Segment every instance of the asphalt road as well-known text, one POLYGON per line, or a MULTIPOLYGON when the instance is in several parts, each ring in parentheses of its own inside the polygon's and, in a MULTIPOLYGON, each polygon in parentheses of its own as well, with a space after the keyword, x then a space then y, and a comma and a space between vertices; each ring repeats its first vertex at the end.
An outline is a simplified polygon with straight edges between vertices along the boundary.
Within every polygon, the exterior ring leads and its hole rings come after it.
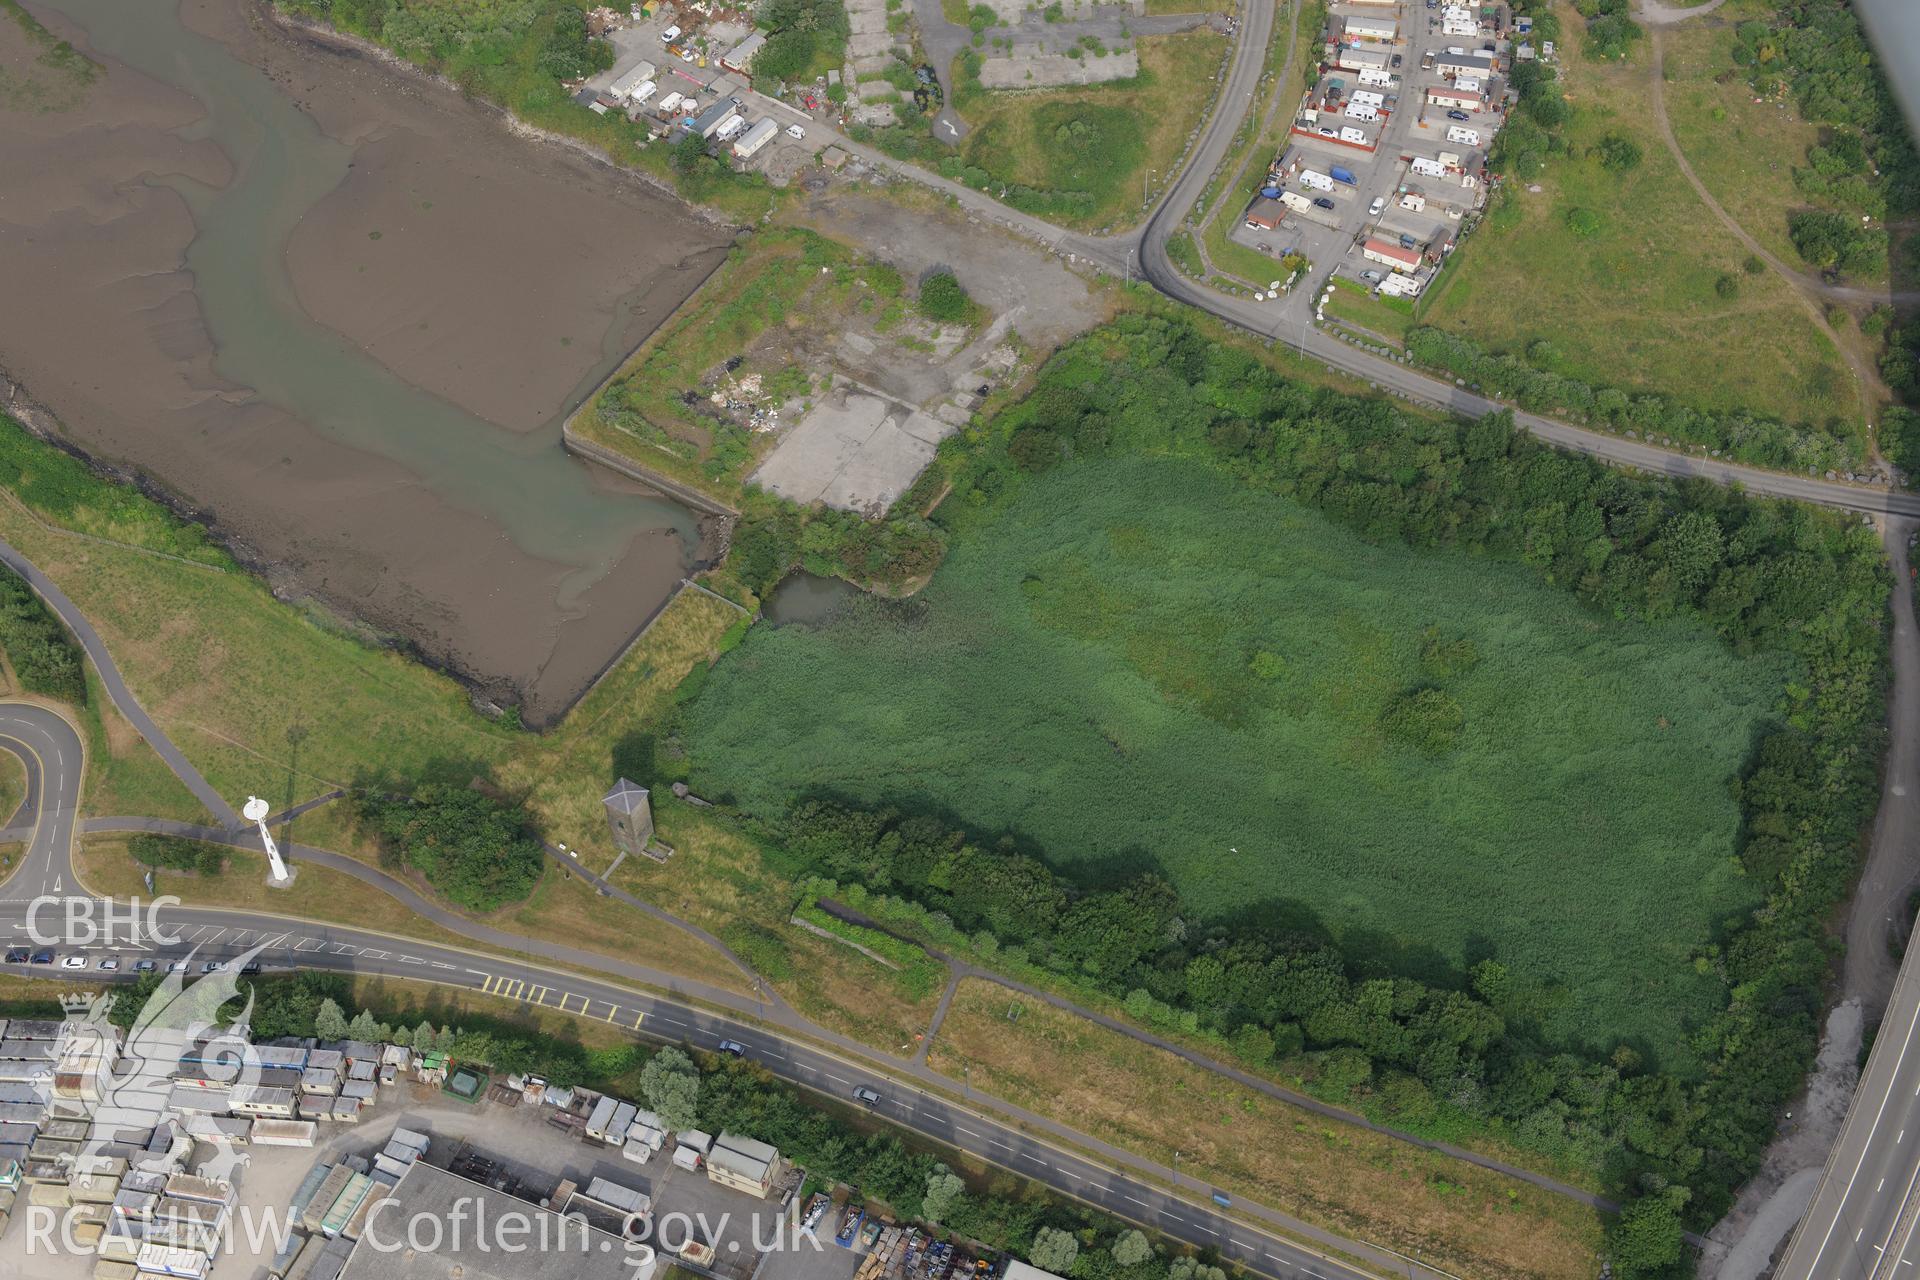
POLYGON ((1920 1212, 1920 1051, 1913 1043, 1920 1026, 1920 964, 1909 960, 1899 975, 1891 1004, 1822 1181, 1774 1276, 1781 1280, 1904 1280, 1920 1260, 1913 1227, 1920 1212))
MULTIPOLYGON (((644 1038, 713 1049, 725 1038, 745 1044, 750 1056, 785 1081, 849 1103, 858 1087, 881 1095, 873 1109, 881 1118, 1179 1240, 1207 1248, 1274 1280, 1364 1280, 1371 1275, 1445 1276, 1391 1254, 1341 1239, 1263 1206, 1241 1204, 1238 1217, 1219 1211, 1204 1185, 1180 1178, 1181 1195, 1114 1167, 1139 1158, 1055 1126, 1078 1150, 1034 1135, 1032 1128, 1051 1124, 1014 1108, 1021 1126, 931 1092, 744 1013, 741 1017, 573 971, 535 949, 566 956, 568 949, 458 921, 466 932, 485 931, 497 945, 526 948, 520 956, 506 956, 257 912, 182 906, 155 907, 141 923, 118 922, 78 909, 97 900, 81 892, 70 861, 83 757, 79 737, 65 719, 41 708, 0 703, 0 749, 14 750, 29 766, 29 794, 10 830, 28 832, 29 852, 0 887, 0 942, 11 956, 46 949, 56 957, 48 966, 9 961, 11 972, 94 983, 129 978, 140 960, 186 964, 197 977, 206 963, 256 958, 266 971, 306 969, 384 976, 447 985, 606 1022, 644 1038), (1245 1221, 1250 1216, 1367 1260, 1376 1270, 1363 1270, 1245 1221), (119 963, 112 972, 98 968, 108 958, 119 963)), ((787 1012, 717 988, 700 992, 772 1018, 787 1012)), ((331 854, 328 860, 354 864, 363 880, 390 880, 377 870, 331 854)), ((159 820, 104 819, 87 825, 154 824, 159 820)), ((289 849, 296 866, 318 850, 289 849)))
POLYGON ((0 703, 0 748, 19 757, 26 774, 26 794, 10 830, 19 832, 27 846, 21 861, 8 875, 0 889, 9 899, 69 892, 76 887, 71 877, 70 849, 76 821, 78 781, 85 754, 73 727, 53 710, 25 704, 0 703), (47 779, 53 779, 53 798, 46 803, 47 779))

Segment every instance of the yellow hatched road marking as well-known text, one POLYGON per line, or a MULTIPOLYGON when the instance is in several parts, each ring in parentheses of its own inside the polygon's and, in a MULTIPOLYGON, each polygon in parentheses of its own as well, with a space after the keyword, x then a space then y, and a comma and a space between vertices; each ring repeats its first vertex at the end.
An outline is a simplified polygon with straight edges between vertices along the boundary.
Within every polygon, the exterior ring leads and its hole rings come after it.
POLYGON ((544 1005, 546 996, 550 993, 550 989, 544 986, 535 986, 529 993, 528 998, 531 1002, 544 1005))
POLYGON ((603 1019, 610 1023, 614 1022, 619 1012, 619 1007, 611 1004, 607 1013, 603 1019))
POLYGON ((632 1025, 635 1029, 639 1029, 645 1016, 643 1012, 637 1012, 632 1025))
POLYGON ((491 994, 493 990, 495 982, 498 980, 496 975, 488 974, 484 976, 483 985, 481 989, 483 993, 491 994))

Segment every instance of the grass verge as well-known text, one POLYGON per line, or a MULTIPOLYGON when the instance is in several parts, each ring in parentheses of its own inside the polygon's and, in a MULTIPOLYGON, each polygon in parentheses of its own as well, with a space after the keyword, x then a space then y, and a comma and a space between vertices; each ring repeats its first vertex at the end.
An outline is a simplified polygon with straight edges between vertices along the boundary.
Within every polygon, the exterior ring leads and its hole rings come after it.
POLYGON ((1148 1158, 1165 1163, 1177 1149, 1182 1171, 1343 1234, 1384 1244, 1462 1275, 1567 1280, 1590 1276, 1601 1244, 1597 1215, 1565 1199, 1483 1170, 1287 1106, 1157 1049, 987 982, 962 981, 930 1054, 930 1064, 949 1075, 963 1074, 976 1088, 1148 1158))
POLYGON ((1205 196, 1205 221, 1200 234, 1210 261, 1216 267, 1259 289, 1277 273, 1278 259, 1232 241, 1229 235, 1258 189, 1270 162, 1286 144, 1296 105, 1316 63, 1309 47, 1324 15, 1324 5, 1314 0, 1304 0, 1280 15, 1284 20, 1290 12, 1291 31, 1296 44, 1293 73, 1285 76, 1290 29, 1287 20, 1277 22, 1268 56, 1268 102, 1275 104, 1272 119, 1264 124, 1250 112, 1235 145, 1205 196))
POLYGON ((1414 304, 1407 300, 1372 295, 1363 283, 1341 276, 1330 277, 1333 293, 1324 306, 1328 314, 1397 345, 1404 345, 1407 331, 1413 324, 1414 304))

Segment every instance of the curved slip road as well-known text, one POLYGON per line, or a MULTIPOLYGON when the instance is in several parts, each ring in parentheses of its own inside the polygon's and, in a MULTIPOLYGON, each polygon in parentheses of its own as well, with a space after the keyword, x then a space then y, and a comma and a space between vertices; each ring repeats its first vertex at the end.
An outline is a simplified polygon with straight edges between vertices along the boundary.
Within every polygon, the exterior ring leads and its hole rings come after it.
MULTIPOLYGON (((43 765, 15 827, 33 830, 32 852, 0 897, 0 932, 15 953, 42 947, 87 960, 85 968, 31 968, 36 975, 99 981, 98 960, 118 958, 116 977, 129 977, 136 958, 232 961, 253 952, 264 969, 316 969, 430 982, 609 1022, 641 1037, 713 1049, 723 1038, 745 1043, 755 1061, 789 1082, 844 1101, 858 1085, 882 1094, 874 1111, 887 1120, 1196 1247, 1209 1247, 1273 1280, 1363 1280, 1382 1274, 1450 1279, 1387 1250, 1347 1240, 1276 1210, 1243 1201, 1231 1217, 1210 1203, 1211 1187, 1011 1104, 980 1096, 919 1063, 878 1055, 862 1044, 812 1025, 786 1007, 606 956, 500 930, 450 912, 385 872, 338 854, 294 844, 286 850, 293 861, 324 865, 381 889, 434 923, 505 955, 254 911, 182 906, 155 907, 156 933, 127 932, 69 944, 61 936, 70 902, 98 902, 79 884, 71 859, 82 757, 78 735, 64 719, 38 708, 0 704, 0 746, 15 715, 37 735, 28 754, 43 765), (1359 1258, 1368 1269, 1334 1258, 1334 1252, 1359 1258), (640 992, 620 979, 666 992, 640 992)), ((167 820, 104 818, 83 823, 84 831, 152 831, 252 848, 233 832, 167 820)))
POLYGON ((0 897, 9 902, 78 889, 71 872, 70 851, 77 811, 78 783, 85 757, 79 737, 69 722, 49 708, 23 703, 0 703, 0 748, 18 757, 27 775, 24 798, 4 836, 27 843, 21 862, 0 883, 0 897), (46 791, 50 778, 53 782, 53 796, 49 804, 46 791))

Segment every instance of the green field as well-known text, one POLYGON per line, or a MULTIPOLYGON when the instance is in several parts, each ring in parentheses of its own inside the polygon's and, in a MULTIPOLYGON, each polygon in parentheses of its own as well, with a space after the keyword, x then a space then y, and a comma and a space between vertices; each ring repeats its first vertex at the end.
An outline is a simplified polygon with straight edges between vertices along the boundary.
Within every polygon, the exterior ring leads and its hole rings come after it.
POLYGON ((860 601, 823 629, 756 627, 687 710, 684 731, 695 789, 771 815, 808 790, 940 808, 981 834, 1013 833, 1085 877, 1156 863, 1204 913, 1324 925, 1362 960, 1396 972, 1434 972, 1493 953, 1535 986, 1545 1033, 1582 1044, 1621 1035, 1664 1049, 1683 1043, 1682 1023, 1711 1011, 1724 992, 1688 962, 1719 920, 1755 900, 1732 863, 1738 811, 1728 789, 1787 671, 1777 660, 1738 659, 1692 625, 1614 622, 1581 608, 1519 566, 1368 544, 1286 500, 1254 492, 1200 464, 1160 459, 1078 463, 1038 478, 1004 514, 971 527, 918 601, 860 601), (1457 746, 1437 757, 1398 743, 1381 726, 1391 703, 1423 685, 1441 688, 1465 710, 1457 746))
POLYGON ((1558 372, 1601 386, 1666 393, 1693 408, 1723 413, 1742 410, 1810 424, 1859 417, 1860 403, 1846 366, 1789 285, 1772 274, 1747 275, 1745 250, 1695 195, 1652 124, 1651 88, 1644 41, 1626 62, 1601 64, 1580 56, 1578 21, 1564 23, 1559 71, 1573 114, 1563 133, 1569 154, 1552 154, 1537 181, 1509 183, 1507 202, 1463 242, 1454 262, 1419 302, 1419 321, 1468 336, 1492 351, 1522 353, 1544 340, 1558 372), (1608 171, 1593 149, 1610 134, 1633 141, 1644 158, 1628 172, 1608 171), (1728 297, 1716 290, 1723 276, 1733 283, 1728 297), (1583 223, 1571 221, 1576 212, 1598 216, 1583 223))

